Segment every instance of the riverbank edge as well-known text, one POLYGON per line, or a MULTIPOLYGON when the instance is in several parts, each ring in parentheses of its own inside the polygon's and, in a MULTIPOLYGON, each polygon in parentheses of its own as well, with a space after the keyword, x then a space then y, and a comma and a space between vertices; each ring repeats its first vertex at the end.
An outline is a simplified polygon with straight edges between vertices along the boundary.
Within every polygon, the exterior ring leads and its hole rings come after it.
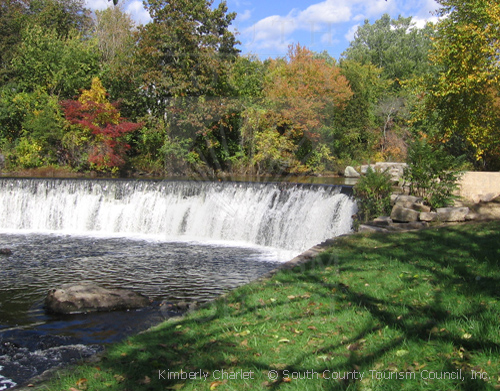
MULTIPOLYGON (((339 239, 349 236, 358 235, 366 236, 367 232, 353 231, 325 240, 291 259, 259 277, 244 285, 252 284, 271 279, 278 273, 283 270, 290 270, 298 266, 304 265, 312 261, 322 253, 332 248, 339 239)), ((14 391, 23 391, 42 390, 45 383, 49 382, 58 374, 71 371, 71 369, 81 364, 97 363, 106 355, 109 345, 104 350, 89 358, 82 360, 78 363, 70 365, 63 365, 49 369, 41 374, 31 378, 29 384, 17 386, 11 389, 14 391)), ((167 319, 160 323, 139 333, 146 333, 165 322, 179 321, 189 312, 195 312, 211 305, 217 300, 222 300, 233 291, 230 291, 219 296, 198 306, 193 309, 189 309, 181 315, 167 319)), ((440 226, 445 226, 451 224, 438 224, 431 227, 421 228, 422 229, 431 229, 440 226)), ((415 229, 401 229, 397 232, 406 232, 415 229)), ((392 234, 396 233, 393 230, 392 234)))
MULTIPOLYGON (((337 239, 343 237, 360 233, 353 231, 324 241, 319 244, 312 247, 288 261, 283 263, 276 268, 253 280, 247 284, 257 283, 260 281, 271 279, 274 275, 282 270, 287 270, 306 263, 312 260, 318 255, 332 247, 337 239)), ((29 383, 17 386, 8 390, 16 391, 31 391, 42 390, 45 383, 49 382, 59 373, 69 372, 73 368, 81 364, 85 364, 98 363, 106 354, 109 346, 98 353, 89 358, 81 360, 79 363, 68 365, 63 364, 59 366, 50 369, 30 379, 29 383)), ((147 329, 139 333, 145 333, 150 331, 162 323, 167 322, 177 321, 181 319, 189 312, 193 312, 206 307, 212 304, 217 300, 222 299, 231 292, 228 292, 217 297, 198 306, 194 309, 187 310, 184 314, 167 319, 157 325, 147 329)))

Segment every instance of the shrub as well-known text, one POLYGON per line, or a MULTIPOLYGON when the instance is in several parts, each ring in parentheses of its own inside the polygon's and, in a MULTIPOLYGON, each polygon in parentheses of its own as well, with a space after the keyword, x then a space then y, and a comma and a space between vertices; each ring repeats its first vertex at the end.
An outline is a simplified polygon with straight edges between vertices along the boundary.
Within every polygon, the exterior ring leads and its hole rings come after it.
POLYGON ((409 193, 412 195, 423 197, 425 202, 433 208, 433 209, 450 205, 458 197, 453 194, 458 187, 458 180, 462 173, 460 168, 463 164, 463 158, 457 158, 446 153, 442 147, 433 148, 424 137, 423 139, 415 140, 408 146, 407 165, 404 174, 404 180, 409 183, 409 193))
POLYGON ((392 186, 390 174, 385 171, 374 171, 370 166, 365 174, 367 175, 361 177, 354 187, 354 193, 358 206, 358 220, 364 222, 368 221, 380 216, 389 214, 390 210, 390 196, 392 192, 392 186))

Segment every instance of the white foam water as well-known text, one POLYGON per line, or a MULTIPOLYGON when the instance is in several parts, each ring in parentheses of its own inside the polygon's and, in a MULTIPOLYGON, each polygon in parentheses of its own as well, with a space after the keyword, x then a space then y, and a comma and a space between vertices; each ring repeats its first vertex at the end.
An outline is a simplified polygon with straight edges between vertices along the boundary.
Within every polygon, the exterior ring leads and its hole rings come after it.
MULTIPOLYGON (((1 375, 0 376, 0 391, 6 390, 10 388, 14 387, 18 384, 13 381, 1 375)), ((1 372, 3 368, 1 365, 0 368, 0 372, 1 372)))
POLYGON ((229 182, 101 180, 35 179, 0 179, 0 230, 28 230, 34 232, 61 232, 65 234, 88 235, 96 234, 100 235, 147 236, 169 240, 201 240, 234 241, 298 252, 303 251, 326 239, 351 231, 352 216, 355 212, 355 203, 350 197, 342 193, 340 187, 315 185, 243 183, 229 182))

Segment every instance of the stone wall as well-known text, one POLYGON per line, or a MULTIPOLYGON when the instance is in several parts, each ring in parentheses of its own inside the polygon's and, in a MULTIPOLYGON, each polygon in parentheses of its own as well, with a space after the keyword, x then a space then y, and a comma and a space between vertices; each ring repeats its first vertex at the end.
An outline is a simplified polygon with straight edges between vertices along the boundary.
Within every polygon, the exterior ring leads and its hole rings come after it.
POLYGON ((481 202, 479 201, 487 202, 499 195, 500 195, 500 172, 473 172, 469 171, 464 173, 460 181, 460 186, 459 195, 469 201, 476 203, 481 202))

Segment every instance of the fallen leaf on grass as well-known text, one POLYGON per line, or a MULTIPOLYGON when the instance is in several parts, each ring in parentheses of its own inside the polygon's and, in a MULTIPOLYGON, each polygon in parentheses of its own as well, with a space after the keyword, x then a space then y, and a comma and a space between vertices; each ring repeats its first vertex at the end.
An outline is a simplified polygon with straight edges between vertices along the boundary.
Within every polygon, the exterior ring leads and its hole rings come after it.
POLYGON ((86 386, 87 380, 86 378, 80 378, 76 383, 77 387, 86 386))
POLYGON ((223 381, 215 381, 211 383, 209 388, 210 390, 214 390, 219 386, 223 384, 227 383, 227 379, 223 381))
POLYGON ((278 343, 289 343, 290 341, 289 339, 283 338, 279 340, 278 339, 278 343))
POLYGON ((125 381, 125 377, 121 375, 117 374, 118 375, 114 375, 115 380, 119 383, 121 383, 125 381))
POLYGON ((351 351, 355 351, 360 349, 360 344, 356 343, 352 343, 354 344, 350 344, 347 346, 347 350, 351 351))

